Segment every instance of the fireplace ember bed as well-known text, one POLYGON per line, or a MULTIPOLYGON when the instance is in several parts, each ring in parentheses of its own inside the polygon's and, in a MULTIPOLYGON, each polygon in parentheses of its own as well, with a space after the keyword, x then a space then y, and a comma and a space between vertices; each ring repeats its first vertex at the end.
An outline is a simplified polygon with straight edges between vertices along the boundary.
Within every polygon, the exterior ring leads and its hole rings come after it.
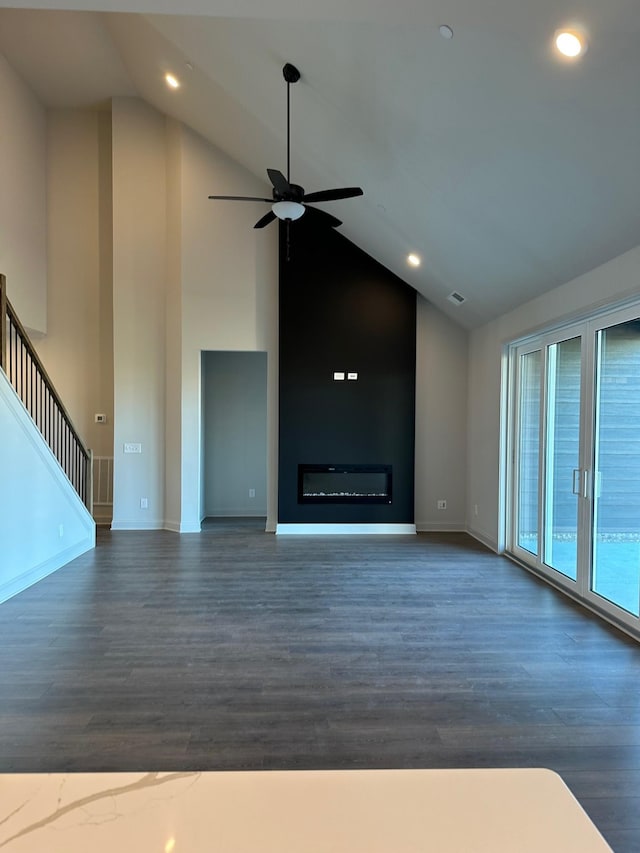
POLYGON ((298 502, 303 504, 314 503, 337 504, 341 503, 356 504, 392 504, 392 466, 380 464, 357 465, 345 464, 299 464, 298 469, 298 502))

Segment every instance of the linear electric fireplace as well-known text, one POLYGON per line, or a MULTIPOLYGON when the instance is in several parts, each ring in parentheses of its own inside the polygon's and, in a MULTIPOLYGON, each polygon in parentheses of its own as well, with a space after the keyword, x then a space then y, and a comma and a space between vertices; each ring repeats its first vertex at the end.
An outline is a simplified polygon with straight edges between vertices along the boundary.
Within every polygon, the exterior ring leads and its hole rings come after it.
POLYGON ((298 503, 318 503, 337 504, 341 503, 358 504, 392 504, 392 465, 340 465, 299 464, 298 469, 298 503))

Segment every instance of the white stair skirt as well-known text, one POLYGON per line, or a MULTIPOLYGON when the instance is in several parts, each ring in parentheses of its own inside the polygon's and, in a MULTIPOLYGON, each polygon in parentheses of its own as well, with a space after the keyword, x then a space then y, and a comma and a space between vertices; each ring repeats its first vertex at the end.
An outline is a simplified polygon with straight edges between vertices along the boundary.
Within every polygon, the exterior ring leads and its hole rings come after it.
POLYGON ((330 524, 316 523, 278 523, 276 527, 276 535, 411 535, 416 534, 416 524, 394 523, 334 523, 330 524))

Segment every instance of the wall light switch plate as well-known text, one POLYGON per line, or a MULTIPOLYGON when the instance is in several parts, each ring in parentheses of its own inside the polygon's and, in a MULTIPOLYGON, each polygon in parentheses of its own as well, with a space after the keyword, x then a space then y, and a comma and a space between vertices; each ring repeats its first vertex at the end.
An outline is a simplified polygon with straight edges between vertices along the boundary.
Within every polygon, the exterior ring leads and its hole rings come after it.
POLYGON ((107 418, 106 414, 98 414, 98 413, 94 415, 95 423, 100 424, 106 424, 107 422, 107 418))
POLYGON ((333 377, 334 381, 342 381, 346 378, 344 372, 334 372, 333 377))
POLYGON ((141 447, 141 443, 125 443, 123 448, 124 454, 130 453, 134 453, 139 454, 142 452, 141 447))
POLYGON ((349 372, 347 375, 347 379, 350 380, 357 380, 358 378, 358 373, 356 372, 349 372))

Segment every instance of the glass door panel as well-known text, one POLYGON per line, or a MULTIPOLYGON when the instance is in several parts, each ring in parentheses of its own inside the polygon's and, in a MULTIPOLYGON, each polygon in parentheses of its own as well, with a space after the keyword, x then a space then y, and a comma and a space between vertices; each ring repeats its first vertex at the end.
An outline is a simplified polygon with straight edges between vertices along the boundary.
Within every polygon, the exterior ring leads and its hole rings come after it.
POLYGON ((581 375, 581 337, 574 338, 550 345, 547 349, 547 400, 546 419, 544 531, 544 563, 574 581, 577 577, 578 523, 578 496, 581 486, 582 472, 579 468, 580 435, 581 375))
POLYGON ((510 377, 509 439, 506 445, 510 455, 509 482, 507 550, 521 563, 588 604, 615 623, 627 626, 640 640, 640 300, 560 329, 547 331, 511 345, 509 365, 510 377))
POLYGON ((640 320, 633 320, 598 331, 596 341, 596 396, 593 489, 593 527, 591 588, 595 593, 636 616, 640 615, 640 320))
POLYGON ((538 525, 540 439, 541 387, 541 350, 520 355, 519 366, 519 399, 518 472, 517 545, 535 555, 539 553, 539 542, 538 525))

